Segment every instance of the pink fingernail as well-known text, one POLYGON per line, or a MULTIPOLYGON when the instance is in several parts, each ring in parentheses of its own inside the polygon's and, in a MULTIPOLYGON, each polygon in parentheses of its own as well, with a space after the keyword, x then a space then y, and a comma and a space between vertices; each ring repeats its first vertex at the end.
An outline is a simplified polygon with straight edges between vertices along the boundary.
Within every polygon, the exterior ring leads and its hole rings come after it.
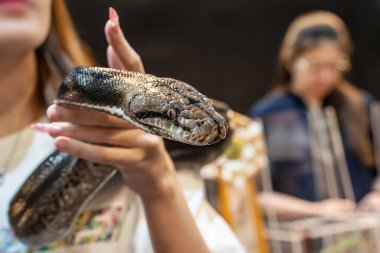
POLYGON ((57 125, 51 125, 49 128, 49 132, 52 134, 58 134, 62 131, 62 127, 57 125))
POLYGON ((48 124, 40 123, 35 123, 29 126, 34 130, 38 132, 47 132, 48 128, 48 124))
POLYGON ((119 17, 115 9, 111 7, 109 7, 109 18, 113 27, 115 27, 119 26, 119 17))

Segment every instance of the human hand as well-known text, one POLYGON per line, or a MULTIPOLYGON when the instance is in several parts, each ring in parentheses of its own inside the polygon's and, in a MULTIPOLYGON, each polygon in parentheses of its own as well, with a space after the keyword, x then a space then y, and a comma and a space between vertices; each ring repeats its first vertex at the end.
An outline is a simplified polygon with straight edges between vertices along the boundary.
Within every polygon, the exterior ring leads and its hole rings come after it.
POLYGON ((315 210, 315 211, 318 215, 323 216, 329 218, 337 218, 341 217, 343 213, 349 213, 355 210, 356 206, 354 202, 350 200, 346 199, 328 199, 318 202, 316 202, 314 206, 315 210))
POLYGON ((379 212, 380 210, 380 192, 378 191, 373 191, 364 196, 364 198, 360 201, 359 206, 359 210, 362 211, 374 211, 379 212))
POLYGON ((87 109, 70 107, 64 107, 54 104, 47 109, 47 113, 48 119, 53 123, 39 123, 34 125, 33 128, 40 131, 45 132, 56 138, 54 143, 58 149, 83 159, 102 164, 113 165, 119 169, 126 185, 140 195, 143 199, 147 201, 161 197, 169 197, 172 192, 177 186, 175 171, 172 161, 165 149, 162 138, 145 132, 136 128, 127 122, 104 113, 87 109))
POLYGON ((109 9, 109 19, 106 23, 104 29, 107 42, 108 42, 107 55, 107 59, 109 67, 118 69, 131 71, 144 73, 145 71, 140 57, 127 41, 120 27, 119 22, 119 18, 116 10, 111 7, 109 9))

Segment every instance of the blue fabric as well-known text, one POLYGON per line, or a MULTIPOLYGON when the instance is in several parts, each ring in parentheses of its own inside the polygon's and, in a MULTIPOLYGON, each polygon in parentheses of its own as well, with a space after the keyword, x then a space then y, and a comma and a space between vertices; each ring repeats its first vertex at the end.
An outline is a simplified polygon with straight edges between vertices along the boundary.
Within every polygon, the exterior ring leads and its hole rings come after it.
MULTIPOLYGON (((278 91, 265 97, 252 106, 249 112, 249 116, 253 118, 259 118, 263 121, 266 137, 268 154, 274 190, 307 200, 314 201, 318 201, 314 183, 315 179, 313 174, 308 125, 307 109, 305 105, 299 97, 288 91, 278 91)), ((347 141, 347 135, 344 127, 340 127, 346 159, 350 175, 354 190, 356 201, 359 201, 371 190, 372 184, 376 176, 376 170, 365 166, 348 146, 347 141)), ((373 99, 366 95, 366 103, 370 103, 373 99)), ((340 185, 338 185, 340 191, 342 191, 340 185)))

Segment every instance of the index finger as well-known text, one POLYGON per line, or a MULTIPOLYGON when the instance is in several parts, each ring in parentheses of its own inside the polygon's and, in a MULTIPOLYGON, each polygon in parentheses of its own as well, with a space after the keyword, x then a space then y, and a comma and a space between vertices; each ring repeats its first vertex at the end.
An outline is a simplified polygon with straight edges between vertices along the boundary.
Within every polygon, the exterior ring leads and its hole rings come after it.
POLYGON ((136 127, 131 123, 125 120, 109 114, 102 112, 90 109, 73 106, 63 106, 56 104, 52 104, 54 105, 49 106, 46 112, 48 119, 53 122, 70 122, 77 125, 90 126, 110 127, 119 128, 129 128, 131 129, 136 127))

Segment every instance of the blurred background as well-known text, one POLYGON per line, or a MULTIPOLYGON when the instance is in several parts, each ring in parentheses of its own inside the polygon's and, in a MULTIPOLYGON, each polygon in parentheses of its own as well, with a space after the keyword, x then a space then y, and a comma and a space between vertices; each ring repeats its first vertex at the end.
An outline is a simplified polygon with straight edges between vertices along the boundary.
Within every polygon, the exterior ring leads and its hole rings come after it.
MULTIPOLYGON (((201 0, 185 1, 163 0, 111 0, 107 1, 91 0, 84 1, 66 0, 81 36, 95 54, 100 65, 107 66, 105 55, 107 45, 104 36, 103 29, 108 16, 108 6, 114 7, 119 13, 121 26, 129 42, 141 56, 147 73, 182 80, 194 86, 207 96, 224 101, 237 113, 232 118, 235 127, 231 143, 226 151, 210 168, 217 179, 204 177, 208 199, 233 229, 249 253, 277 252, 281 253, 320 252, 354 253, 361 252, 380 253, 380 216, 355 211, 348 216, 329 218, 323 216, 278 223, 276 215, 260 208, 256 196, 256 184, 259 178, 264 192, 274 190, 264 186, 271 184, 270 172, 267 159, 267 150, 271 151, 270 142, 265 143, 262 125, 245 117, 249 107, 270 90, 276 81, 276 70, 278 51, 287 28, 296 16, 315 10, 326 10, 334 12, 346 22, 354 43, 354 52, 352 58, 352 68, 348 75, 349 81, 372 94, 378 100, 380 95, 380 0, 328 0, 271 0, 263 1, 241 0, 201 0), (271 242, 268 248, 267 238, 271 242)), ((344 151, 333 157, 326 157, 325 151, 336 154, 331 140, 340 135, 339 129, 326 133, 329 126, 327 114, 312 121, 310 132, 322 122, 328 122, 316 132, 331 139, 322 145, 314 140, 308 144, 308 135, 302 136, 303 123, 297 128, 287 124, 298 117, 279 117, 279 121, 267 125, 280 127, 281 131, 272 147, 279 147, 281 154, 292 149, 292 141, 302 139, 313 150, 321 153, 322 158, 331 162, 326 171, 336 171, 337 163, 345 161, 344 151), (283 148, 279 145, 284 137, 288 137, 283 148)), ((380 125, 378 120, 372 131, 374 138, 374 155, 380 157, 380 125)), ((286 170, 281 177, 288 181, 290 170, 286 170)), ((298 171, 296 165, 291 171, 305 175, 305 170, 298 171)), ((358 118, 349 117, 351 123, 358 125, 358 118)), ((344 178, 341 173, 334 185, 340 186, 339 179, 344 178)), ((300 146, 305 153, 308 160, 307 146, 300 146)), ((380 115, 380 104, 378 104, 376 115, 380 115)), ((294 149, 294 154, 301 154, 300 149, 294 149)), ((348 168, 345 164, 345 172, 348 178, 348 168)), ((380 174, 380 159, 377 170, 380 174)), ((308 185, 297 185, 306 189, 308 185)), ((346 141, 339 144, 343 148, 346 141)), ((357 167, 358 171, 368 171, 357 167)))
POLYGON ((353 38, 355 49, 353 57, 353 67, 348 79, 356 85, 368 91, 378 99, 380 95, 380 0, 331 0, 327 1, 317 0, 269 0, 263 1, 241 0, 200 0, 186 1, 164 0, 110 0, 106 1, 92 0, 83 1, 67 0, 68 4, 81 35, 93 51, 102 65, 106 65, 105 55, 106 45, 103 32, 103 26, 108 17, 108 7, 113 5, 119 13, 121 25, 129 41, 142 58, 147 72, 155 75, 172 77, 188 82, 207 95, 227 102, 236 111, 246 113, 250 105, 267 92, 274 84, 277 55, 281 40, 291 20, 303 13, 317 9, 329 10, 339 15, 346 22, 353 38))

